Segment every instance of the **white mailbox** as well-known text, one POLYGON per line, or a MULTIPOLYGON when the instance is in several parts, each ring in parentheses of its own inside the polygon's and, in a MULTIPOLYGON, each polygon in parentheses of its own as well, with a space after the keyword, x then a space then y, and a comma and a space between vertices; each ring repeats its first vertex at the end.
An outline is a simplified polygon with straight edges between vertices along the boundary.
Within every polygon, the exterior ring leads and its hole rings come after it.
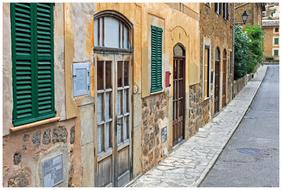
POLYGON ((87 61, 86 63, 74 63, 73 66, 73 96, 80 96, 89 95, 90 87, 90 82, 89 78, 90 72, 90 65, 87 61))

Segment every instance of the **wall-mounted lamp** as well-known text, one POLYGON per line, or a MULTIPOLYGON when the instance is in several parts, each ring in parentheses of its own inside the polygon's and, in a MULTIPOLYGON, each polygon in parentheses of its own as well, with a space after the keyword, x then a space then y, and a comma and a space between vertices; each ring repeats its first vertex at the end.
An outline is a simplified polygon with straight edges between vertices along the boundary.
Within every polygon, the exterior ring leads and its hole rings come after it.
POLYGON ((248 18, 249 15, 248 15, 246 11, 244 11, 244 13, 242 15, 242 20, 245 25, 248 18))

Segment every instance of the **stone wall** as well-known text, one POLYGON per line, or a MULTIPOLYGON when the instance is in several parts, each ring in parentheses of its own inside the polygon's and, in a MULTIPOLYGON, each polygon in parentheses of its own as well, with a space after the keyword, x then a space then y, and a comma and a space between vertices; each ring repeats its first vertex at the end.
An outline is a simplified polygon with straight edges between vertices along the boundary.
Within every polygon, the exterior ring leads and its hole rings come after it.
MULTIPOLYGON (((230 102, 232 97, 232 92, 233 70, 234 70, 232 58, 232 44, 233 36, 232 38, 233 13, 234 3, 229 3, 229 19, 225 20, 223 17, 223 12, 219 15, 216 14, 214 8, 214 3, 211 3, 210 7, 203 3, 201 3, 200 10, 200 46, 201 50, 200 55, 201 62, 200 73, 200 84, 203 85, 204 53, 204 49, 207 44, 210 48, 210 92, 209 97, 200 99, 203 103, 199 104, 203 110, 203 124, 208 122, 214 114, 214 91, 213 87, 215 86, 215 51, 217 47, 220 49, 220 99, 220 109, 222 109, 222 93, 223 61, 223 53, 225 49, 227 51, 226 68, 226 103, 230 102)), ((202 88, 202 94, 204 91, 202 88)))
POLYGON ((203 120, 202 122, 203 116, 203 108, 200 104, 202 100, 202 90, 200 85, 198 84, 190 86, 189 93, 189 119, 188 130, 186 127, 186 134, 188 133, 187 138, 188 136, 188 138, 192 136, 198 131, 199 127, 202 127, 203 125, 203 120))
POLYGON ((75 119, 62 122, 58 122, 51 124, 47 124, 43 126, 39 126, 23 131, 11 133, 11 134, 3 138, 3 151, 4 155, 3 160, 3 186, 10 187, 33 187, 42 186, 42 161, 47 157, 56 153, 59 154, 63 153, 64 161, 64 181, 57 186, 71 186, 73 177, 73 160, 73 146, 75 142, 75 119))
POLYGON ((142 100, 142 115, 143 125, 141 134, 142 158, 142 170, 145 171, 153 167, 159 161, 165 157, 168 151, 167 146, 168 138, 162 140, 161 131, 164 130, 168 131, 168 103, 169 99, 168 94, 168 90, 166 92, 148 97, 142 100))

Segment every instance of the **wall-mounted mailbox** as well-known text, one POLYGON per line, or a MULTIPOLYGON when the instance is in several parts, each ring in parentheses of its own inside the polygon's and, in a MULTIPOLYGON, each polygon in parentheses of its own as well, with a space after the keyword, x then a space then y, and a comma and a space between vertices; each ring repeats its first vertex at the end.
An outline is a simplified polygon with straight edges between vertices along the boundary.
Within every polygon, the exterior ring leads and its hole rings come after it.
POLYGON ((63 167, 63 158, 62 154, 56 156, 46 160, 42 163, 43 182, 43 186, 46 187, 53 187, 57 185, 62 182, 63 182, 64 178, 63 167))
POLYGON ((168 71, 166 71, 165 76, 165 85, 166 87, 170 87, 171 86, 170 81, 170 77, 171 73, 168 71))
POLYGON ((90 87, 90 65, 87 61, 87 63, 77 63, 73 64, 73 96, 80 96, 89 95, 90 87))

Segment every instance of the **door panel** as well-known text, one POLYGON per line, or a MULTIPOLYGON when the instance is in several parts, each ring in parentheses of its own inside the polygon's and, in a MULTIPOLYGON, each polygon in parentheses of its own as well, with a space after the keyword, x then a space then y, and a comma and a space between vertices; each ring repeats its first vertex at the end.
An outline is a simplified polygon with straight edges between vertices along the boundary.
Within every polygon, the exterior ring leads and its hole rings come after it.
POLYGON ((220 93, 219 95, 220 89, 220 61, 216 61, 215 64, 215 94, 214 109, 214 113, 217 113, 219 110, 219 99, 220 93))
POLYGON ((184 58, 174 57, 173 83, 174 85, 173 90, 174 88, 173 97, 173 145, 175 145, 179 142, 184 139, 184 120, 185 100, 185 77, 184 79, 185 73, 185 65, 184 67, 185 60, 184 58))
POLYGON ((227 61, 226 53, 224 53, 223 62, 223 66, 222 70, 223 68, 222 74, 223 72, 222 78, 223 76, 222 92, 222 107, 226 106, 226 80, 227 82, 226 77, 226 63, 227 65, 226 61, 227 61))
POLYGON ((130 66, 131 56, 125 55, 102 55, 98 54, 95 59, 97 64, 96 69, 97 82, 96 83, 97 88, 96 99, 96 118, 97 128, 96 132, 97 136, 97 145, 96 178, 96 186, 122 186, 129 182, 130 178, 131 142, 131 109, 130 66))

